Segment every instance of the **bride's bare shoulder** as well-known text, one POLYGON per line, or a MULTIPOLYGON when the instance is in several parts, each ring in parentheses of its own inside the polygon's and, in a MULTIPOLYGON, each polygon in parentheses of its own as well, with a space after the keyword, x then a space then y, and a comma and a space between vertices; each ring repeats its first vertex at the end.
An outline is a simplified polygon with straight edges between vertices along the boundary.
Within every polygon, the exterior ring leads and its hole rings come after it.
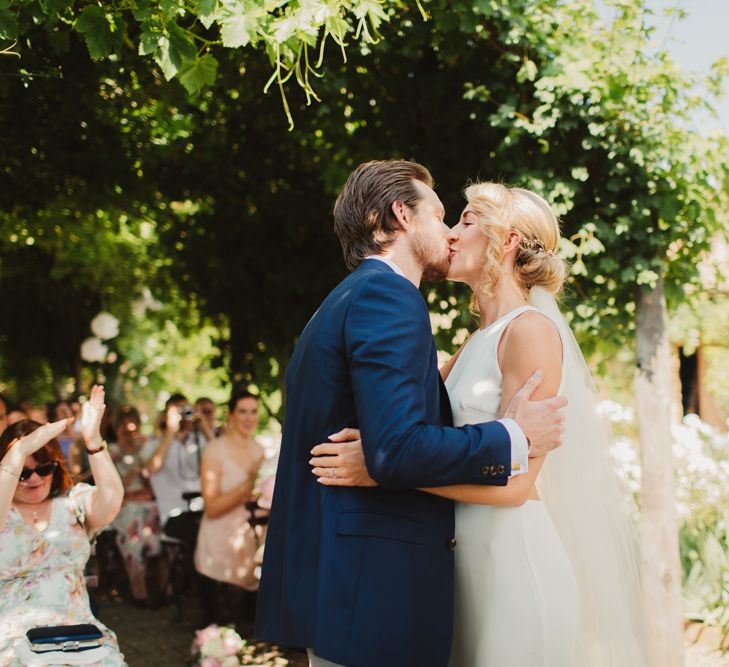
POLYGON ((545 315, 537 311, 530 310, 513 319, 506 329, 499 344, 498 355, 499 364, 504 376, 511 375, 516 380, 525 380, 537 369, 542 370, 545 376, 545 385, 559 385, 562 365, 562 341, 556 325, 545 315))
POLYGON ((536 347, 541 351, 560 350, 562 345, 560 335, 556 325, 547 315, 535 310, 528 310, 513 319, 506 328, 500 342, 502 346, 506 344, 510 347, 516 347, 520 353, 536 347))

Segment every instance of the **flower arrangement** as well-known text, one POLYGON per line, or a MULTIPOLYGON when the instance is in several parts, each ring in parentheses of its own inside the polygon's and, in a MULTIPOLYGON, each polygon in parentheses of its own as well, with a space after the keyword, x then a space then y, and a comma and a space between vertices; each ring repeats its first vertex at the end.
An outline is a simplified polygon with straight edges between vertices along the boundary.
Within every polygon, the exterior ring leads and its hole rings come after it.
POLYGON ((220 626, 213 624, 196 632, 191 649, 192 657, 192 666, 197 667, 239 667, 243 664, 242 659, 245 642, 232 627, 220 626))
MULTIPOLYGON (((674 490, 679 518, 679 542, 683 581, 684 615, 690 621, 702 623, 719 629, 719 646, 729 646, 729 522, 724 508, 729 507, 729 488, 726 483, 729 472, 729 434, 724 433, 703 422, 698 416, 689 413, 681 422, 672 424, 674 468, 674 490)), ((634 413, 630 408, 605 401, 600 408, 609 417, 618 436, 613 451, 621 466, 627 485, 639 500, 641 473, 634 413)))

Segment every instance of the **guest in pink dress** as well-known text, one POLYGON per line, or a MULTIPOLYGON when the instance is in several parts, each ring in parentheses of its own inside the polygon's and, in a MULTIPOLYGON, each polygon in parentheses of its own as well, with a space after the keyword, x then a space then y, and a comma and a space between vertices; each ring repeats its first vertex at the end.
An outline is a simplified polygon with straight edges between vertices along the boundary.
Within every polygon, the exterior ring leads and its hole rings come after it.
POLYGON ((203 598, 206 621, 219 621, 236 620, 222 618, 218 592, 221 587, 213 582, 235 587, 236 591, 227 590, 225 598, 236 598, 242 608, 232 613, 242 615, 242 620, 249 620, 255 605, 255 592, 258 588, 258 578, 255 571, 258 564, 255 559, 257 548, 256 534, 249 522, 250 514, 245 504, 254 500, 254 488, 259 468, 264 457, 264 450, 254 437, 259 422, 258 399, 245 391, 235 391, 229 401, 228 425, 223 435, 207 444, 202 456, 201 485, 205 506, 205 510, 200 527, 195 555, 195 566, 200 573, 210 581, 203 598))

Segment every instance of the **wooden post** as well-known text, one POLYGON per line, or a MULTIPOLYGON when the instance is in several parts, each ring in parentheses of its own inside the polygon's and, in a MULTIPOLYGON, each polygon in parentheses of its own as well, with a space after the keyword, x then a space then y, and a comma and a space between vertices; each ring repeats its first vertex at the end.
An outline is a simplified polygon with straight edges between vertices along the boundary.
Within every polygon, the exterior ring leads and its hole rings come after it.
POLYGON ((641 536, 643 583, 646 601, 647 618, 653 665, 664 667, 681 667, 683 663, 683 637, 681 591, 681 574, 678 545, 678 525, 673 490, 673 471, 671 423, 671 358, 667 330, 667 312, 662 278, 654 287, 641 290, 638 300, 636 314, 636 343, 637 363, 635 387, 642 469, 641 504, 641 536))

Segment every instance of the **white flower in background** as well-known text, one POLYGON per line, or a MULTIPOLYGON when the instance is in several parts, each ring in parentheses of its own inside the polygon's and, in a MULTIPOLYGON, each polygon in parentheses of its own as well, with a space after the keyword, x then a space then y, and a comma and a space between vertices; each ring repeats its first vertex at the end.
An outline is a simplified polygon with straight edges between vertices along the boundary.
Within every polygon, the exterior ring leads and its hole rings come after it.
POLYGON ((109 313, 105 312, 101 312, 91 321, 91 329, 95 336, 102 340, 107 340, 116 337, 119 333, 119 323, 118 319, 109 313))
POLYGON ((629 438, 616 438, 609 452, 613 458, 619 476, 627 486, 632 493, 636 494, 640 491, 641 475, 641 469, 635 445, 629 438))
POLYGON ((633 409, 610 400, 603 400, 598 407, 598 413, 607 417, 612 423, 633 423, 635 418, 633 409))
POLYGON ((132 309, 135 316, 140 317, 144 316, 147 310, 156 311, 160 310, 163 304, 154 298, 149 287, 144 287, 142 291, 142 296, 133 304, 132 309))
POLYGON ((694 415, 687 415, 681 424, 673 424, 673 453, 675 461, 675 493, 680 515, 686 519, 696 511, 711 507, 726 507, 729 500, 725 482, 729 465, 729 437, 725 434, 721 433, 694 415))
POLYGON ((98 337, 89 337, 81 344, 80 353, 83 360, 87 362, 103 362, 106 358, 108 351, 108 349, 98 337))
POLYGON ((450 359, 451 355, 444 351, 438 350, 437 353, 437 361, 438 367, 443 366, 450 359))
POLYGON ((435 335, 438 331, 443 330, 450 330, 452 322, 452 318, 448 314, 438 313, 431 313, 429 314, 430 320, 432 333, 435 335))
POLYGON ((465 342, 468 337, 469 331, 465 328, 461 328, 456 331, 452 339, 452 344, 460 346, 465 342))

